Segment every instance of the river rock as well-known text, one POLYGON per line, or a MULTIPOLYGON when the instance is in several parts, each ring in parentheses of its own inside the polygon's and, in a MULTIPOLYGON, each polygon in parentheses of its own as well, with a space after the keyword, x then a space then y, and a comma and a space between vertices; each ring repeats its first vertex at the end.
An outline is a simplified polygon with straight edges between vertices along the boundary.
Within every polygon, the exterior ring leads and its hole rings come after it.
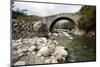
POLYGON ((53 33, 53 36, 57 37, 59 35, 57 33, 53 33))
POLYGON ((16 65, 25 65, 25 62, 23 61, 19 61, 14 64, 16 65))
POLYGON ((64 58, 68 56, 68 52, 64 49, 65 48, 61 46, 57 46, 55 50, 55 54, 58 60, 62 61, 64 58))
POLYGON ((20 58, 17 54, 16 56, 12 56, 12 62, 14 63, 20 59, 20 58))
POLYGON ((34 51, 36 47, 37 46, 30 46, 29 51, 34 51))
POLYGON ((18 49, 17 52, 18 54, 24 51, 22 49, 18 49))
POLYGON ((57 57, 52 56, 51 57, 51 63, 58 63, 58 62, 56 58, 57 57))
POLYGON ((45 46, 41 48, 38 53, 44 56, 49 56, 50 55, 50 51, 48 47, 46 46, 45 46))
POLYGON ((19 57, 23 56, 24 55, 23 51, 22 53, 19 53, 19 57))
POLYGON ((58 43, 55 39, 54 42, 53 40, 54 44, 58 45, 58 43))
POLYGON ((45 63, 51 63, 51 59, 47 59, 46 61, 45 59, 45 63))
POLYGON ((63 61, 63 55, 59 53, 56 58, 57 58, 58 61, 63 61))
POLYGON ((69 34, 67 32, 63 32, 64 35, 70 39, 73 39, 73 37, 69 34))

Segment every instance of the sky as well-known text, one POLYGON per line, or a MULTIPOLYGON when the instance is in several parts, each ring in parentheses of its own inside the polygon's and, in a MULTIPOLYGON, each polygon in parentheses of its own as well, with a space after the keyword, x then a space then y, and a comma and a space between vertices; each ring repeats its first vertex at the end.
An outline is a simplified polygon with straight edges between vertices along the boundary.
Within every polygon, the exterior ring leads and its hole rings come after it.
POLYGON ((14 2, 14 5, 13 10, 17 10, 17 9, 21 10, 25 9, 28 11, 26 13, 29 15, 35 15, 45 17, 43 16, 48 16, 57 14, 62 13, 74 13, 80 10, 82 6, 83 5, 66 5, 58 4, 54 4, 40 3, 35 3, 31 2, 33 3, 29 2, 14 2))

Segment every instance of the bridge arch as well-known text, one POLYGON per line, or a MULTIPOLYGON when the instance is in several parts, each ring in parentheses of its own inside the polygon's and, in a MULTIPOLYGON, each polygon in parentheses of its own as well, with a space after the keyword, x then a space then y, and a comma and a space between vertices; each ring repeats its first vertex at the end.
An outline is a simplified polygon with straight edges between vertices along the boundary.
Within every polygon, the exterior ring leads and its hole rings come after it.
POLYGON ((55 24, 56 23, 61 20, 67 20, 71 22, 72 22, 72 23, 75 27, 76 29, 77 25, 76 23, 73 19, 66 17, 58 17, 60 18, 56 18, 53 22, 51 22, 50 28, 49 26, 49 31, 52 32, 53 30, 53 28, 55 24))

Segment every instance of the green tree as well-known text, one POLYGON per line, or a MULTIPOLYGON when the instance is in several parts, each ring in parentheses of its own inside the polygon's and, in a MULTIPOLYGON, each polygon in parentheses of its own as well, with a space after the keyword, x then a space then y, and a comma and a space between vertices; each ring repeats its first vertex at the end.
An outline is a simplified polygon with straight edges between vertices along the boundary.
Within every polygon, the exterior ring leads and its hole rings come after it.
POLYGON ((74 28, 74 24, 73 26, 72 22, 64 22, 62 23, 56 23, 54 26, 54 28, 59 29, 69 29, 70 30, 74 28))
POLYGON ((83 29, 88 32, 92 30, 93 31, 95 31, 96 25, 96 7, 94 6, 83 6, 80 11, 79 14, 82 16, 79 21, 79 28, 83 29))
POLYGON ((22 10, 18 9, 16 10, 12 10, 12 18, 16 19, 24 17, 28 17, 27 16, 26 12, 25 14, 26 10, 22 10))
POLYGON ((70 30, 74 28, 74 24, 73 26, 72 22, 65 22, 62 24, 62 28, 65 29, 69 29, 70 30))
POLYGON ((15 19, 19 19, 20 20, 21 19, 31 21, 36 21, 41 19, 41 17, 33 15, 27 15, 26 11, 28 11, 26 9, 22 10, 16 9, 18 10, 12 10, 12 18, 15 19))

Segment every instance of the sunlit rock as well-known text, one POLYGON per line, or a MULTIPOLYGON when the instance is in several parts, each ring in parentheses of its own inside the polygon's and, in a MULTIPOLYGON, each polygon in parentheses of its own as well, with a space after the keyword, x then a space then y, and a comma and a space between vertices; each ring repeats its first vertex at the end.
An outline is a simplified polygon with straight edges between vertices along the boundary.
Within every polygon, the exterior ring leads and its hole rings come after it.
POLYGON ((53 36, 57 37, 58 35, 58 33, 53 33, 53 36))
POLYGON ((18 49, 17 52, 18 54, 24 51, 22 49, 18 49))
POLYGON ((36 56, 39 57, 42 55, 38 52, 36 56))
POLYGON ((52 34, 50 31, 48 34, 49 37, 53 35, 52 34))
POLYGON ((70 39, 73 39, 73 37, 69 34, 67 32, 63 32, 64 35, 70 39))
POLYGON ((51 57, 51 63, 58 63, 58 62, 56 58, 57 57, 52 56, 51 57))
POLYGON ((57 40, 52 41, 54 42, 54 44, 58 45, 58 44, 57 40))
POLYGON ((25 65, 25 62, 23 61, 19 61, 14 64, 15 65, 25 65))
POLYGON ((42 43, 46 43, 45 44, 47 43, 47 39, 43 37, 41 39, 42 43))
POLYGON ((30 46, 29 51, 34 51, 36 47, 37 46, 30 46))
POLYGON ((48 47, 46 46, 44 47, 43 47, 39 50, 38 54, 39 53, 44 56, 49 56, 50 55, 50 51, 48 47))
POLYGON ((22 51, 20 54, 19 52, 19 57, 23 56, 24 54, 22 51))
POLYGON ((55 55, 59 61, 64 60, 62 59, 68 56, 68 52, 64 49, 65 48, 61 46, 57 46, 55 50, 55 55))
POLYGON ((45 63, 51 63, 51 59, 47 59, 46 61, 45 59, 45 63))
POLYGON ((58 61, 63 61, 63 55, 59 53, 56 58, 57 58, 58 61))

